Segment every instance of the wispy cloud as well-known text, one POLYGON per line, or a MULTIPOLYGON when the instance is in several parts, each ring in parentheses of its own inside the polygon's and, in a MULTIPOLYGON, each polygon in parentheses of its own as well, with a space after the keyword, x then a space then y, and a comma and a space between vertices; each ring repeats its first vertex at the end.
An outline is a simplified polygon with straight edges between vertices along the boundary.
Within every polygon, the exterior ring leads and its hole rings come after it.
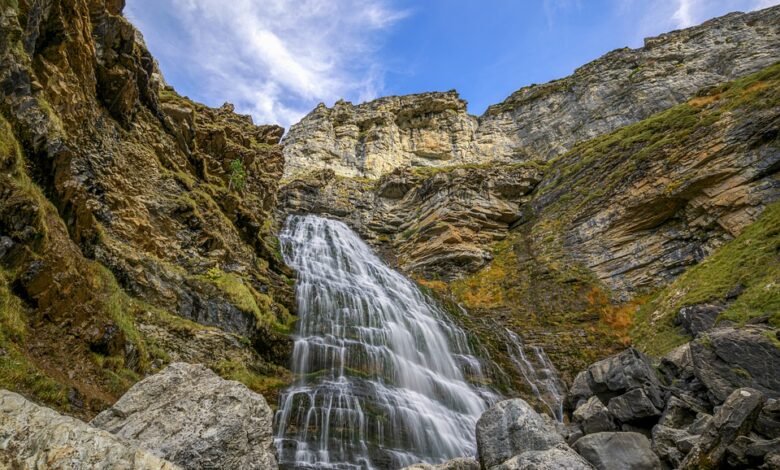
POLYGON ((371 99, 382 90, 382 64, 374 57, 384 33, 408 14, 393 7, 389 0, 182 0, 139 0, 128 5, 127 14, 146 35, 151 49, 160 57, 164 74, 175 74, 176 82, 197 81, 198 98, 210 104, 219 104, 225 100, 233 101, 239 111, 251 113, 258 122, 273 122, 289 126, 321 101, 330 102, 340 98, 359 100, 371 99))

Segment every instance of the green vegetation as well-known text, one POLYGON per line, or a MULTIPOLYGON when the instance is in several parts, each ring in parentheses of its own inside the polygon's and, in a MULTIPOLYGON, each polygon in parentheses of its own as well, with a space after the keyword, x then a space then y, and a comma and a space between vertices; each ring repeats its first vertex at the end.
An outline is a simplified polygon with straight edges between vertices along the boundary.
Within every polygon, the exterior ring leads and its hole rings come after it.
POLYGON ((26 319, 29 314, 21 301, 12 293, 8 284, 9 274, 4 270, 0 270, 0 351, 0 388, 18 391, 29 395, 40 401, 62 407, 67 404, 67 388, 50 377, 35 365, 27 356, 24 351, 23 345, 27 335, 26 319))
POLYGON ((275 307, 273 300, 269 295, 259 292, 237 275, 233 273, 226 273, 217 267, 213 267, 205 274, 194 278, 212 284, 223 293, 228 300, 240 310, 252 313, 255 317, 258 327, 269 327, 277 331, 286 333, 290 331, 295 318, 281 307, 276 305, 276 309, 283 309, 278 317, 274 312, 275 307))
POLYGON ((229 189, 235 190, 239 192, 243 191, 246 185, 246 179, 247 175, 243 163, 240 159, 234 159, 230 164, 229 171, 230 169, 229 178, 229 189))
POLYGON ((547 165, 543 162, 529 161, 524 162, 508 163, 499 163, 491 162, 475 164, 465 164, 437 167, 409 167, 409 170, 415 175, 422 178, 429 178, 441 173, 451 173, 457 170, 465 169, 466 170, 489 170, 492 172, 507 171, 511 171, 523 168, 531 168, 541 170, 547 169, 547 165))
POLYGON ((758 220, 749 226, 735 239, 722 246, 697 266, 691 268, 670 285, 661 291, 646 305, 641 308, 631 333, 634 342, 645 351, 655 354, 662 354, 689 339, 672 324, 676 314, 684 306, 717 301, 725 301, 727 294, 739 285, 745 289, 727 308, 718 319, 726 319, 741 324, 757 316, 768 315, 770 324, 780 328, 780 260, 777 255, 780 250, 780 201, 769 206, 758 220))
MULTIPOLYGON (((288 372, 277 371, 280 372, 272 376, 266 375, 262 375, 249 369, 244 363, 233 360, 224 360, 213 366, 213 370, 222 377, 229 380, 234 380, 244 384, 250 389, 267 397, 275 395, 283 388, 290 384, 291 378, 288 372)), ((275 401, 269 400, 269 404, 275 405, 275 401)))

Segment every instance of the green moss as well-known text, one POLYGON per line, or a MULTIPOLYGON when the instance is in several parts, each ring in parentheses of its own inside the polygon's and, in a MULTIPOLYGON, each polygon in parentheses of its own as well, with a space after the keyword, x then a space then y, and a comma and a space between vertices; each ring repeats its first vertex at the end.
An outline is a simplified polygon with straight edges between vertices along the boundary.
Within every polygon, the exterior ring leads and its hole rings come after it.
POLYGON ((725 300, 728 293, 739 285, 745 289, 727 308, 720 316, 719 320, 725 319, 741 324, 755 317, 768 315, 770 324, 780 328, 780 261, 777 256, 780 246, 780 201, 767 207, 759 219, 748 227, 735 239, 725 244, 702 262, 687 271, 640 310, 632 335, 635 343, 648 353, 661 354, 688 339, 672 324, 679 309, 689 305, 725 300))
POLYGON ((25 354, 23 346, 27 331, 26 319, 29 314, 21 301, 11 291, 8 284, 8 275, 4 270, 0 270, 0 348, 3 352, 0 356, 0 387, 21 392, 47 404, 62 407, 67 404, 67 387, 53 379, 35 365, 25 354))
POLYGON ((276 374, 271 376, 262 375, 249 369, 246 365, 237 361, 225 360, 218 363, 212 367, 214 371, 222 377, 229 380, 234 380, 244 384, 250 389, 267 397, 275 395, 281 389, 289 385, 290 381, 290 377, 283 374, 276 374))

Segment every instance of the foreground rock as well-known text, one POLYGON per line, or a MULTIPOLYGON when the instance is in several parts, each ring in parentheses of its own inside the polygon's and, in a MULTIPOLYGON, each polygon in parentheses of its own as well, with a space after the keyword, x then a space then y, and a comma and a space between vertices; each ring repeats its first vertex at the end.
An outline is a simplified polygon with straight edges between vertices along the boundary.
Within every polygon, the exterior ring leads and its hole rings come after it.
POLYGON ((134 386, 113 406, 96 417, 91 424, 144 447, 159 455, 189 469, 209 468, 276 469, 272 433, 272 412, 263 398, 237 382, 224 380, 202 365, 174 363, 161 372, 145 379, 134 386))
POLYGON ((403 470, 479 470, 480 468, 479 464, 474 459, 464 458, 457 458, 438 464, 430 464, 422 463, 409 466, 404 468, 403 470))
POLYGON ((102 430, 96 429, 77 419, 61 415, 53 410, 39 406, 14 393, 0 389, 0 468, 50 469, 163 470, 175 470, 180 468, 123 439, 102 430))
POLYGON ((484 413, 477 423, 477 441, 480 463, 484 469, 509 470, 541 468, 589 469, 589 465, 566 445, 563 438, 555 429, 551 423, 545 420, 522 399, 513 399, 500 402, 484 413))
POLYGON ((652 451, 650 441, 644 435, 633 432, 602 432, 588 435, 578 440, 574 446, 578 453, 584 457, 599 470, 656 470, 661 468, 661 463, 657 455, 652 451))

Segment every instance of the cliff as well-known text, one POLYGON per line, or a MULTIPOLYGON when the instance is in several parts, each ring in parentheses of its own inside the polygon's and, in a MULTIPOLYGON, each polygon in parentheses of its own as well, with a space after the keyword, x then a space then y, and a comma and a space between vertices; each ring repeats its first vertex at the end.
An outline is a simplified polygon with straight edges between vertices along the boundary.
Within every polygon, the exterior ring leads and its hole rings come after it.
POLYGON ((738 78, 766 67, 780 59, 780 9, 771 8, 748 14, 735 13, 709 21, 699 26, 647 39, 643 48, 616 50, 578 69, 571 76, 545 84, 528 86, 514 93, 503 102, 492 106, 479 118, 469 115, 464 101, 454 92, 436 93, 384 98, 357 105, 341 101, 332 108, 320 105, 299 123, 292 126, 284 141, 287 179, 318 169, 331 168, 338 176, 377 178, 395 168, 406 166, 434 167, 495 162, 545 162, 565 153, 576 144, 639 121, 689 99, 700 89, 738 78))
POLYGON ((294 307, 291 273, 280 261, 271 219, 283 165, 279 126, 256 126, 249 117, 235 114, 230 104, 214 110, 177 95, 164 81, 139 32, 120 14, 125 2, 84 1, 28 2, 0 2, 0 267, 0 344, 0 386, 15 389, 76 415, 89 416, 115 401, 131 384, 172 360, 201 361, 231 378, 238 378, 273 398, 275 387, 285 383, 290 326, 294 307))

